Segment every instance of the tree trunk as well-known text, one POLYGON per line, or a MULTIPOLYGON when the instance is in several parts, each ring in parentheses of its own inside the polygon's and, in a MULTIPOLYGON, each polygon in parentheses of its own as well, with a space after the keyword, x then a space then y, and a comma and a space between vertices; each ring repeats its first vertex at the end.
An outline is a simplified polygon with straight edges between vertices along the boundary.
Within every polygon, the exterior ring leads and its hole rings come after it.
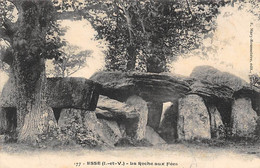
POLYGON ((136 49, 133 45, 129 45, 131 46, 127 47, 127 51, 128 55, 127 60, 127 70, 129 71, 133 71, 135 69, 136 57, 136 49))
POLYGON ((15 79, 16 84, 17 102, 17 123, 18 141, 21 142, 34 143, 38 141, 38 135, 48 132, 51 128, 56 126, 55 122, 55 118, 53 112, 51 108, 47 106, 46 102, 45 93, 46 86, 45 63, 44 59, 36 59, 32 62, 24 61, 17 55, 15 59, 13 71, 15 79))
POLYGON ((50 0, 46 1, 24 0, 12 0, 11 2, 15 5, 18 12, 18 18, 14 27, 17 27, 11 37, 10 44, 12 47, 12 55, 11 72, 14 78, 15 84, 15 89, 17 104, 16 111, 17 126, 16 131, 18 135, 18 141, 21 142, 33 143, 37 142, 39 135, 48 132, 55 124, 55 118, 52 110, 46 103, 45 93, 46 85, 45 62, 42 50, 43 45, 41 41, 45 38, 48 25, 43 24, 42 12, 49 7, 48 4, 50 0))
POLYGON ((129 43, 127 49, 127 63, 126 68, 127 66, 127 71, 133 71, 135 69, 136 57, 136 48, 134 44, 134 37, 132 27, 132 22, 130 14, 128 10, 129 9, 126 9, 123 5, 123 10, 125 14, 127 25, 129 36, 129 43))

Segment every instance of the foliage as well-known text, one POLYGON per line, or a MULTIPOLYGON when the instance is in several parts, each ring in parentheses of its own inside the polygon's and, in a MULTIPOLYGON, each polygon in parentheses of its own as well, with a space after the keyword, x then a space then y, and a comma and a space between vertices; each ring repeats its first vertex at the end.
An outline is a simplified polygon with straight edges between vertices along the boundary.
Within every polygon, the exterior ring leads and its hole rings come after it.
POLYGON ((215 26, 214 21, 218 12, 218 8, 222 5, 224 5, 223 1, 206 1, 188 0, 184 1, 174 0, 166 0, 162 1, 150 0, 142 0, 138 1, 130 0, 106 0, 102 2, 97 1, 87 1, 89 6, 94 5, 99 6, 99 8, 89 9, 87 14, 85 16, 92 24, 95 29, 98 33, 97 38, 107 40, 109 43, 106 61, 107 69, 112 70, 135 70, 154 72, 161 72, 167 70, 167 62, 173 61, 176 57, 196 48, 201 45, 202 35, 214 30, 215 26), (128 64, 132 64, 135 66, 128 66, 128 64))
POLYGON ((92 52, 93 51, 88 50, 77 52, 81 49, 79 47, 75 46, 68 45, 68 46, 63 47, 61 50, 62 53, 60 57, 56 60, 54 58, 53 62, 54 68, 48 72, 51 76, 60 77, 67 77, 73 74, 82 68, 86 65, 86 58, 91 56, 92 52))
POLYGON ((1 58, 7 51, 7 47, 5 46, 0 46, 0 70, 2 70, 7 73, 9 73, 9 69, 10 71, 8 64, 7 65, 4 61, 3 62, 1 58))
POLYGON ((31 60, 38 59, 39 56, 46 59, 58 58, 61 54, 59 50, 65 43, 61 38, 64 34, 65 30, 61 29, 57 21, 56 16, 57 16, 56 11, 51 1, 39 1, 36 5, 30 1, 25 1, 21 4, 15 3, 11 3, 6 0, 1 1, 2 7, 1 5, 0 21, 0 25, 2 33, 6 33, 4 37, 2 34, 2 38, 9 44, 9 48, 7 53, 2 53, 1 59, 10 65, 12 65, 12 61, 14 56, 14 53, 19 50, 22 50, 23 56, 25 60, 31 60), (22 12, 23 20, 19 19, 16 22, 15 19, 14 10, 20 9, 19 13, 23 8, 22 12), (40 7, 37 9, 35 8, 40 7), (5 58, 8 57, 8 59, 5 58))

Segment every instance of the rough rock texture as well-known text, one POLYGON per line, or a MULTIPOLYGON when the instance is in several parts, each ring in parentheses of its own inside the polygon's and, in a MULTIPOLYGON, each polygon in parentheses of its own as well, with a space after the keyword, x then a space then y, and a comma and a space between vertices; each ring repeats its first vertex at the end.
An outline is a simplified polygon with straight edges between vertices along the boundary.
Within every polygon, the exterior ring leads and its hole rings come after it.
POLYGON ((191 85, 192 92, 201 96, 207 101, 214 104, 218 109, 222 117, 224 123, 230 126, 231 120, 231 108, 234 97, 236 100, 237 98, 246 97, 251 99, 253 108, 260 116, 260 88, 252 86, 244 80, 232 74, 226 72, 222 72, 210 66, 197 66, 191 73, 190 77, 197 79, 195 80, 200 80, 200 83, 204 83, 202 85, 196 84, 198 81, 195 82, 195 84, 191 85))
POLYGON ((137 122, 132 122, 129 120, 127 121, 126 126, 126 133, 131 136, 138 140, 140 140, 144 138, 145 137, 146 127, 148 119, 148 109, 147 104, 141 97, 134 95, 127 99, 126 104, 131 105, 129 106, 134 107, 139 115, 137 122), (132 131, 129 131, 130 130, 132 131))
POLYGON ((227 101, 231 101, 232 99, 233 93, 234 93, 232 89, 227 86, 224 85, 214 84, 211 83, 206 81, 193 81, 190 86, 191 90, 189 93, 190 94, 195 94, 199 95, 205 99, 210 100, 216 100, 227 101))
POLYGON ((145 135, 145 139, 146 139, 153 145, 166 144, 166 142, 158 135, 159 134, 152 129, 154 128, 152 128, 148 126, 147 125, 145 135))
POLYGON ((177 128, 178 132, 178 138, 180 139, 189 140, 198 138, 199 139, 209 139, 211 138, 210 125, 210 120, 208 112, 203 100, 200 96, 196 95, 187 95, 187 96, 179 100, 179 109, 178 124, 177 128))
POLYGON ((123 137, 123 136, 119 127, 118 123, 114 121, 110 121, 102 119, 98 119, 99 122, 102 123, 106 131, 109 132, 114 144, 121 138, 123 137))
MULTIPOLYGON (((95 110, 97 101, 98 100, 99 92, 101 86, 95 82, 82 78, 48 78, 47 81, 47 90, 46 88, 47 103, 50 107, 55 108, 78 108, 88 110, 95 110)), ((5 85, 2 92, 0 99, 0 107, 16 107, 16 98, 15 94, 16 94, 13 80, 9 79, 5 85)))
POLYGON ((257 121, 258 117, 256 113, 252 108, 251 101, 249 98, 239 98, 234 101, 232 108, 231 120, 232 124, 232 132, 233 134, 238 136, 245 137, 253 135, 255 131, 257 125, 257 121))
POLYGON ((170 101, 175 100, 183 96, 190 90, 189 85, 183 78, 175 77, 168 74, 143 73, 133 73, 111 72, 99 72, 95 74, 89 79, 98 82, 103 86, 100 93, 101 94, 120 101, 125 102, 127 98, 133 95, 139 96, 148 102, 166 102, 170 101))
POLYGON ((134 119, 139 117, 139 115, 134 107, 130 106, 125 103, 120 102, 116 100, 111 99, 105 96, 100 95, 99 98, 97 105, 96 111, 95 111, 98 118, 116 121, 119 122, 128 119, 134 119))
POLYGON ((251 87, 244 87, 241 89, 235 92, 234 91, 234 96, 232 96, 236 99, 246 97, 251 99, 252 105, 252 109, 253 107, 254 111, 256 111, 258 116, 260 116, 260 88, 258 88, 253 86, 251 87))
MULTIPOLYGON (((88 111, 76 109, 62 109, 61 112, 60 117, 58 121, 58 127, 63 129, 67 128, 68 129, 72 129, 69 131, 72 131, 77 134, 83 134, 80 136, 84 137, 84 132, 85 130, 87 137, 86 135, 88 141, 100 144, 102 147, 103 145, 110 146, 114 146, 114 143, 121 137, 116 137, 118 136, 109 126, 108 128, 108 124, 104 124, 104 122, 100 122, 97 118, 95 113, 92 111, 88 111)), ((66 133, 70 135, 70 132, 66 133)))
POLYGON ((122 134, 124 134, 124 131, 127 136, 134 138, 138 140, 143 139, 145 134, 145 130, 147 123, 147 117, 148 113, 147 104, 143 99, 139 97, 134 95, 128 98, 126 102, 124 103, 109 98, 105 96, 100 95, 100 96, 95 113, 99 119, 103 119, 111 121, 116 121, 119 125, 122 134))
POLYGON ((161 119, 162 112, 163 108, 163 103, 153 102, 149 102, 148 105, 148 120, 147 125, 151 127, 155 130, 157 131, 158 130, 161 119))
MULTIPOLYGON (((150 104, 155 107, 161 107, 154 105, 166 102, 173 102, 183 97, 188 94, 195 94, 201 96, 205 102, 209 102, 217 107, 225 124, 229 126, 231 118, 231 108, 234 96, 234 92, 236 92, 247 85, 246 82, 239 78, 227 73, 223 73, 211 67, 205 66, 200 67, 195 68, 191 76, 192 78, 179 77, 164 73, 159 74, 147 73, 133 73, 111 72, 100 72, 93 75, 91 79, 102 84, 101 95, 106 95, 121 102, 125 102, 127 98, 134 94, 140 96, 146 101, 150 104), (239 83, 233 86, 237 81, 239 83), (211 73, 213 73, 211 77, 211 73)), ((150 108, 148 115, 148 124, 156 130, 158 129, 158 122, 161 115, 161 110, 153 110, 157 108, 150 108)), ((254 109, 260 109, 259 104, 260 97, 252 99, 252 104, 254 109)))
POLYGON ((212 105, 210 106, 208 106, 208 111, 210 115, 210 122, 211 132, 211 136, 212 138, 216 138, 218 139, 224 137, 224 126, 221 115, 220 114, 217 108, 215 107, 217 106, 212 105))
POLYGON ((178 110, 178 101, 175 101, 166 109, 162 117, 162 120, 160 124, 159 131, 158 131, 160 136, 168 143, 173 143, 177 138, 177 128, 178 110))
POLYGON ((249 84, 247 82, 240 78, 232 74, 226 72, 222 72, 215 68, 210 66, 199 66, 195 68, 194 68, 190 76, 190 77, 195 78, 201 80, 207 81, 214 84, 218 84, 227 86, 233 89, 234 90, 238 90, 242 88, 244 86, 249 86, 249 84))

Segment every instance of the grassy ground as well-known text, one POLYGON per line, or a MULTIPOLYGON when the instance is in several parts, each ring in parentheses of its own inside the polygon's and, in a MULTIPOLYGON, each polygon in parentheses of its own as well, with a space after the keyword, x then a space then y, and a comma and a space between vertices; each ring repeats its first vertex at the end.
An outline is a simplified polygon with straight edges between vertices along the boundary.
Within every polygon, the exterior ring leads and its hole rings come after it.
POLYGON ((96 168, 103 167, 113 168, 120 167, 140 167, 149 168, 156 167, 191 168, 260 168, 260 143, 234 143, 230 142, 222 143, 203 143, 197 142, 193 143, 184 142, 175 144, 150 147, 126 148, 119 148, 99 150, 82 149, 81 147, 75 146, 53 149, 39 149, 21 144, 0 144, 0 168, 53 168, 72 168, 81 167, 79 168, 92 167, 96 168), (100 162, 100 165, 90 165, 92 164, 100 162), (102 162, 107 164, 102 166, 102 162))

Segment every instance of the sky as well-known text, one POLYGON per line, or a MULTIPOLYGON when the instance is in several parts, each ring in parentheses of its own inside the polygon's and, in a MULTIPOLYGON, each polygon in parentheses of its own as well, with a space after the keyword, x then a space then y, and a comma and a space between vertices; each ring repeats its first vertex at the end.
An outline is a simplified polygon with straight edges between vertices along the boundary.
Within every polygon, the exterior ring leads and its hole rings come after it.
MULTIPOLYGON (((252 73, 256 73, 260 74, 260 22, 257 20, 244 10, 237 10, 236 8, 226 7, 220 10, 221 12, 217 19, 217 29, 214 34, 212 39, 205 39, 204 44, 209 46, 214 45, 218 47, 218 52, 210 53, 208 59, 203 58, 203 57, 192 52, 184 57, 179 57, 176 62, 172 63, 172 67, 171 72, 179 75, 189 76, 194 67, 202 65, 209 65, 223 71, 232 73, 248 81, 248 77, 250 70, 250 63, 252 63, 253 67, 252 73), (252 36, 253 41, 252 45, 253 53, 252 61, 250 61, 250 27, 253 31, 252 36), (253 25, 249 26, 251 22, 253 25)), ((106 48, 104 41, 97 41, 94 39, 95 31, 87 21, 72 21, 66 20, 61 23, 62 26, 66 26, 70 29, 68 29, 64 38, 72 45, 77 45, 83 50, 93 50, 92 58, 87 58, 87 66, 72 75, 74 77, 83 77, 88 78, 97 71, 101 70, 104 66, 104 56, 103 52, 106 48)), ((0 71, 0 91, 7 79, 8 79, 7 75, 0 71)), ((46 63, 49 65, 50 61, 46 63)))
POLYGON ((181 74, 187 76, 189 76, 192 71, 194 67, 201 65, 209 65, 214 67, 222 71, 229 72, 238 76, 248 81, 248 76, 250 73, 250 62, 252 63, 253 67, 251 74, 258 73, 256 74, 260 75, 260 22, 254 18, 254 17, 244 10, 238 10, 235 8, 230 7, 226 7, 222 9, 220 14, 217 19, 217 29, 213 36, 213 39, 205 39, 204 44, 209 46, 212 45, 216 45, 218 48, 217 52, 210 53, 208 59, 200 59, 204 56, 190 53, 188 58, 180 57, 177 61, 172 64, 173 69, 171 71, 177 74, 181 74), (250 29, 252 28, 253 31, 252 36, 253 41, 252 46, 253 52, 252 57, 252 61, 250 61, 250 29), (252 24, 250 28, 250 23, 254 23, 252 24), (227 17, 227 12, 229 14, 227 17))
POLYGON ((104 41, 98 41, 94 39, 94 37, 96 33, 88 21, 84 20, 80 21, 72 21, 66 20, 61 23, 61 25, 65 27, 69 27, 64 37, 69 43, 69 44, 78 46, 83 50, 92 50, 93 52, 92 56, 89 58, 87 58, 87 67, 83 68, 71 76, 76 77, 83 77, 88 78, 94 73, 99 70, 103 68, 105 63, 104 60, 105 56, 103 52, 106 48, 105 43, 104 41))

